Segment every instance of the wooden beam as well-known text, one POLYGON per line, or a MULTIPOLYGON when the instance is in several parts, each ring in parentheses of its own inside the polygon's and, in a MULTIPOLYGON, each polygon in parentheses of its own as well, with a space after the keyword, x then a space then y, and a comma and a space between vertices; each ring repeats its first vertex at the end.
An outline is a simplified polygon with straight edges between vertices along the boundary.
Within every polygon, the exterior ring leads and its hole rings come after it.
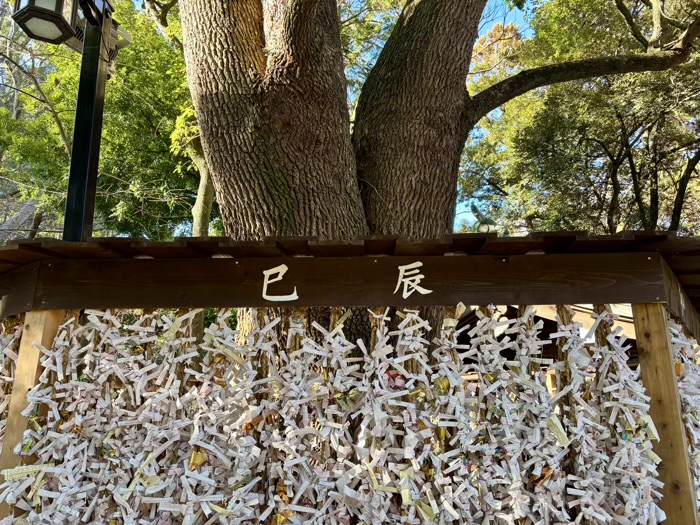
POLYGON ((31 310, 32 308, 39 271, 40 265, 38 261, 0 274, 0 318, 6 317, 31 310))
POLYGON ((696 500, 688 453, 688 444, 681 411, 681 403, 677 385, 677 378, 668 327, 665 306, 660 304, 633 304, 633 310, 642 380, 651 401, 650 413, 658 432, 660 440, 654 443, 654 450, 662 459, 659 469, 659 479, 664 483, 663 498, 660 505, 667 515, 667 519, 664 523, 670 525, 697 525, 696 500))
POLYGON ((700 341, 700 315, 692 303, 673 271, 666 262, 662 258, 660 262, 663 271, 664 283, 666 290, 665 294, 667 298, 667 308, 670 313, 679 320, 685 328, 696 340, 700 341))
MULTIPOLYGON (((24 433, 28 427, 28 418, 21 414, 28 405, 26 398, 27 392, 36 385, 41 373, 40 361, 41 351, 34 345, 35 341, 47 348, 51 346, 64 316, 64 311, 33 311, 26 314, 20 345, 8 413, 5 434, 0 455, 0 471, 13 468, 21 464, 22 458, 14 454, 13 449, 22 440, 24 433)), ((12 508, 4 501, 0 506, 0 520, 8 516, 12 508)))
POLYGON ((410 257, 398 256, 328 257, 202 258, 190 259, 48 260, 41 263, 32 309, 199 307, 287 306, 294 307, 319 306, 442 306, 462 303, 475 305, 506 304, 649 303, 666 301, 659 254, 625 254, 485 256, 440 256, 410 257), (404 298, 405 285, 398 283, 401 267, 416 263, 423 265, 406 270, 409 281, 414 278, 423 291, 415 291, 404 298), (265 272, 286 267, 284 276, 277 271, 268 274, 267 299, 263 297, 265 272), (294 300, 274 301, 286 297, 294 300))

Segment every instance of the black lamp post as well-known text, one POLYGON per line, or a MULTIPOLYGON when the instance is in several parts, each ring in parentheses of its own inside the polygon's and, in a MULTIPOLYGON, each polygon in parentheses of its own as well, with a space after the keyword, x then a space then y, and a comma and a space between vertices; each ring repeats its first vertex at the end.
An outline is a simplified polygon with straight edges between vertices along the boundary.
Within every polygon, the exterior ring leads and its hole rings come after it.
POLYGON ((111 18, 114 10, 108 0, 16 0, 13 18, 17 23, 31 38, 57 44, 64 43, 79 51, 82 39, 82 61, 71 160, 63 235, 63 240, 75 242, 88 240, 92 232, 102 127, 105 91, 109 63, 116 57, 116 51, 130 42, 130 36, 111 18))

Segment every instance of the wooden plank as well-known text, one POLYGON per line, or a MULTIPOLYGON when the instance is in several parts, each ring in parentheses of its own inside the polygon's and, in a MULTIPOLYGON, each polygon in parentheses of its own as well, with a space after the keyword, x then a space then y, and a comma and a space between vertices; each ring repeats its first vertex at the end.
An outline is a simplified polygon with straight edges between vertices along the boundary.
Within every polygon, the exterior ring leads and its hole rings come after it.
POLYGON ((700 287, 700 274, 681 274, 677 276, 677 278, 680 284, 685 288, 696 288, 700 287))
POLYGON ((661 265, 663 273, 667 299, 667 308, 672 315, 681 321, 682 324, 685 328, 696 340, 700 341, 700 315, 692 302, 688 292, 683 288, 678 279, 665 261, 661 258, 661 265))
MULTIPOLYGON (((664 259, 677 275, 685 273, 693 274, 700 273, 700 255, 672 254, 664 255, 664 259)), ((1 253, 0 257, 2 257, 1 253)))
POLYGON ((474 254, 489 240, 497 238, 497 233, 485 234, 473 234, 455 234, 451 236, 452 246, 449 252, 464 254, 474 254))
POLYGON ((19 239, 17 240, 10 241, 9 245, 15 245, 20 252, 30 253, 39 255, 42 259, 49 258, 62 258, 60 254, 48 248, 44 242, 39 240, 27 240, 19 239))
POLYGON ((194 258, 207 256, 207 254, 203 254, 190 246, 186 241, 179 239, 172 242, 164 242, 154 243, 143 241, 130 244, 133 257, 148 257, 157 259, 162 258, 194 258))
POLYGON ((313 256, 322 257, 334 256, 337 257, 343 257, 364 256, 364 241, 357 239, 353 240, 343 241, 321 240, 314 240, 309 242, 309 250, 313 256))
POLYGON ((660 504, 668 518, 664 523, 670 525, 697 525, 696 501, 688 454, 688 444, 681 412, 681 404, 677 386, 677 379, 665 309, 661 304, 633 304, 633 310, 642 380, 651 401, 650 413, 659 434, 660 440, 654 443, 654 450, 662 459, 659 469, 659 478, 664 484, 662 491, 664 497, 660 504))
MULTIPOLYGON (((33 311, 26 314, 16 367, 4 438, 0 455, 0 471, 13 468, 20 465, 23 458, 14 454, 13 449, 21 440, 28 426, 28 418, 20 414, 28 405, 26 398, 27 392, 35 386, 41 373, 40 364, 41 351, 34 345, 35 341, 47 348, 51 346, 64 316, 64 311, 33 311)), ((0 506, 0 519, 7 517, 12 510, 8 504, 3 502, 0 506)))
POLYGON ((643 254, 596 254, 592 255, 530 255, 506 257, 477 256, 316 258, 312 257, 291 257, 161 260, 136 259, 88 261, 51 260, 42 263, 32 309, 273 306, 376 306, 444 306, 460 303, 475 305, 502 304, 522 304, 654 302, 665 302, 665 291, 659 256, 643 254), (423 265, 410 270, 423 277, 417 284, 427 293, 413 292, 403 298, 404 282, 399 286, 400 267, 419 262, 423 265), (273 300, 263 298, 264 273, 282 265, 288 269, 284 275, 269 274, 268 296, 273 296, 273 300), (292 295, 296 289, 298 299, 280 301, 278 297, 292 295))
POLYGON ((415 240, 397 239, 394 251, 394 255, 399 256, 409 256, 413 257, 434 256, 444 255, 445 253, 449 252, 452 246, 452 239, 446 236, 438 240, 415 240))
POLYGON ((545 232, 543 233, 532 233, 528 236, 536 237, 541 239, 541 250, 545 253, 565 253, 568 246, 575 241, 580 232, 576 233, 570 232, 545 232))
POLYGON ((39 274, 40 262, 35 262, 4 273, 0 275, 0 318, 6 317, 31 310, 33 303, 37 280, 39 274))
POLYGON ((206 256, 210 257, 215 256, 224 256, 227 255, 221 252, 221 245, 231 242, 230 238, 222 237, 181 237, 175 239, 175 241, 184 245, 199 256, 206 256))
POLYGON ((480 255, 509 255, 532 254, 559 253, 565 253, 568 246, 582 237, 582 233, 551 232, 537 233, 533 232, 523 237, 500 237, 489 239, 486 242, 476 253, 480 255))
POLYGON ((508 238, 495 238, 487 240, 475 253, 479 255, 523 255, 529 252, 538 252, 543 253, 543 239, 539 237, 527 236, 528 237, 508 238))
POLYGON ((374 235, 372 236, 360 237, 364 241, 365 253, 367 255, 389 256, 393 255, 396 244, 399 238, 398 236, 384 235, 374 235))
POLYGON ((316 238, 310 237, 287 237, 285 238, 275 239, 271 238, 265 239, 276 245, 284 255, 291 256, 310 256, 311 254, 308 242, 317 240, 316 238))
POLYGON ((102 249, 118 254, 122 257, 130 257, 134 254, 132 250, 132 246, 137 245, 145 240, 136 238, 133 239, 129 238, 92 238, 92 241, 96 242, 102 249))
POLYGON ((216 247, 211 247, 212 257, 230 256, 236 258, 241 258, 276 257, 284 256, 284 254, 275 243, 267 241, 234 241, 228 240, 219 242, 216 247))
POLYGON ((14 244, 7 244, 9 245, 0 246, 0 260, 7 263, 25 264, 48 258, 47 255, 38 253, 20 245, 14 244))
POLYGON ((569 253, 596 253, 607 252, 611 253, 624 251, 635 244, 634 237, 632 234, 625 234, 620 233, 613 235, 590 235, 586 234, 578 236, 576 240, 570 244, 566 251, 569 253))
POLYGON ((54 257, 59 258, 88 258, 92 259, 111 258, 116 258, 120 255, 95 242, 68 242, 60 240, 50 239, 51 240, 31 241, 18 241, 18 244, 32 244, 37 245, 51 253, 55 254, 54 257))

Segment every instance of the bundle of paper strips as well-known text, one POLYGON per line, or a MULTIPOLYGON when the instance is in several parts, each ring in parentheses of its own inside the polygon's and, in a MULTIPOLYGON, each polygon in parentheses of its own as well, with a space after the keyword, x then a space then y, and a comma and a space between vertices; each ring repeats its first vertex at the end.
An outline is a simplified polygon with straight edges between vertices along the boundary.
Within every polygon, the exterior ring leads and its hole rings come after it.
POLYGON ((1 351, 0 358, 0 446, 4 436, 7 417, 7 412, 10 400, 13 379, 15 375, 15 367, 22 329, 22 323, 9 323, 0 325, 0 347, 1 351))
MULTIPOLYGON (((306 328, 294 315, 269 319, 263 311, 248 317, 258 323, 246 336, 231 326, 231 312, 223 309, 199 342, 186 334, 196 310, 180 316, 158 312, 138 317, 132 312, 88 311, 83 322, 66 321, 51 348, 41 348, 44 371, 39 384, 28 393, 31 426, 14 452, 37 460, 33 464, 4 472, 0 501, 10 502, 29 524, 89 523, 135 525, 272 523, 365 524, 481 523, 486 524, 655 524, 663 520, 656 470, 659 459, 651 449, 655 431, 638 371, 629 369, 626 338, 607 326, 612 316, 602 311, 588 334, 563 309, 557 333, 550 340, 541 336, 542 324, 530 306, 511 319, 494 307, 478 310, 476 324, 456 329, 456 321, 448 318, 439 334, 416 312, 371 311, 372 340, 349 342, 343 334, 343 315, 330 331, 316 323, 306 328), (558 345, 560 360, 542 359, 543 345, 558 345), (547 370, 557 375, 557 393, 553 396, 547 387, 547 370)), ((692 353, 684 394, 689 400, 700 395, 693 343, 678 342, 678 354, 692 353)), ((7 333, 2 340, 7 360, 14 359, 16 335, 7 333)), ((700 437, 697 417, 685 415, 694 436, 700 437)))
POLYGON ((669 326, 676 367, 679 388, 682 404, 682 411, 688 439, 690 461, 696 492, 696 500, 700 510, 700 415, 697 410, 700 405, 700 348, 695 340, 684 335, 683 329, 680 325, 670 322, 669 326))

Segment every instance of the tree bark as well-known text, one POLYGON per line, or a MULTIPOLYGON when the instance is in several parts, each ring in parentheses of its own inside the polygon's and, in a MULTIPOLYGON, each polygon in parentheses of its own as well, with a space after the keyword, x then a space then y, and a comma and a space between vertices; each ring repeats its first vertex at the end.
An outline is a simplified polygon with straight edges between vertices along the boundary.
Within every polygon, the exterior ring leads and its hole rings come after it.
POLYGON ((35 239, 40 230, 41 224, 43 221, 43 213, 40 209, 35 213, 32 224, 27 236, 28 239, 35 239))
POLYGON ((368 232, 355 177, 355 163, 349 135, 349 119, 337 9, 334 0, 293 0, 283 3, 266 1, 265 10, 260 0, 181 0, 185 54, 191 91, 200 126, 203 145, 227 233, 238 239, 254 239, 275 235, 311 235, 326 238, 351 238, 368 232))
POLYGON ((453 229, 457 193, 456 180, 460 157, 468 133, 476 121, 470 122, 465 117, 465 83, 474 42, 477 36, 479 19, 486 4, 486 0, 410 0, 406 5, 376 64, 369 75, 358 102, 353 138, 357 161, 357 170, 367 219, 372 233, 405 235, 414 238, 428 238, 450 233, 453 229))
POLYGON ((200 178, 196 199, 192 209, 192 237, 204 237, 208 236, 212 208, 214 200, 215 194, 210 172, 205 158, 200 139, 196 136, 189 145, 189 155, 192 161, 197 168, 200 178))

